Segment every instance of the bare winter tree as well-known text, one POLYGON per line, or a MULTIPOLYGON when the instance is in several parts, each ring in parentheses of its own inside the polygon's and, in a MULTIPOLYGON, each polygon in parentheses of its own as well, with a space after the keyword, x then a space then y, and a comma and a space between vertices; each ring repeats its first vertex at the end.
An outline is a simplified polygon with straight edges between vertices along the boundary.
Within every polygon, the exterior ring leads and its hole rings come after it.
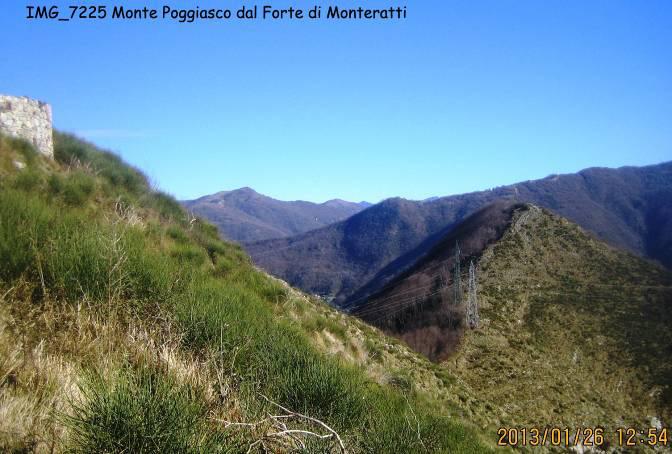
POLYGON ((473 260, 470 263, 469 272, 468 289, 467 312, 467 320, 468 326, 472 329, 478 328, 480 320, 478 309, 478 304, 476 290, 476 273, 473 260))

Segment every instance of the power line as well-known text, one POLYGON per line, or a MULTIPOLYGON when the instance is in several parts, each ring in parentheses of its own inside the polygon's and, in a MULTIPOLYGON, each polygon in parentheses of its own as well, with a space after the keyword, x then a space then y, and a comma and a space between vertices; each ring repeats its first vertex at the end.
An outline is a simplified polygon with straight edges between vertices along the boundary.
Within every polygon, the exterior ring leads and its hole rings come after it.
MULTIPOLYGON (((436 291, 417 296, 402 298, 395 298, 383 304, 375 304, 376 300, 372 301, 373 306, 361 311, 353 313, 360 317, 368 317, 384 312, 383 314, 371 319, 371 324, 384 318, 389 318, 413 306, 418 305, 417 301, 424 301, 440 293, 453 285, 440 288, 436 291)), ((553 295, 566 296, 591 301, 624 301, 631 297, 627 295, 621 295, 590 293, 578 290, 574 291, 564 291, 538 290, 531 294, 527 292, 526 297, 536 297, 548 295, 553 295)), ((672 286, 657 286, 633 285, 625 287, 632 288, 650 288, 662 290, 672 290, 672 286)), ((623 288, 624 286, 605 284, 599 284, 603 287, 616 288, 623 288)), ((510 288, 520 289, 520 286, 507 286, 503 288, 512 289, 510 288)))

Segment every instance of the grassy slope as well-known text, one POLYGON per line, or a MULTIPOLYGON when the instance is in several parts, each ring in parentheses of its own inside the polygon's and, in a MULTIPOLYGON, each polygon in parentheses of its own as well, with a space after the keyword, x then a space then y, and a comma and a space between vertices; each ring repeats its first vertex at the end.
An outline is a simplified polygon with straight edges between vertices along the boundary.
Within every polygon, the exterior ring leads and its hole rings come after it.
MULTIPOLYGON (((285 451, 304 444, 307 451, 325 452, 337 449, 333 439, 274 437, 269 434, 278 430, 266 422, 253 426, 234 426, 224 422, 263 421, 268 413, 283 413, 263 396, 293 410, 321 419, 339 432, 351 452, 478 452, 485 449, 475 434, 449 415, 451 408, 422 391, 429 378, 416 385, 403 373, 385 380, 387 351, 393 351, 401 370, 416 362, 425 377, 452 381, 446 374, 369 329, 294 292, 255 269, 239 247, 219 241, 213 226, 190 218, 172 198, 150 190, 145 177, 116 158, 72 137, 56 134, 56 162, 42 160, 26 143, 0 136, 0 446, 2 450, 144 451, 244 452, 250 447, 285 451), (334 345, 354 344, 325 341, 358 329, 368 330, 361 347, 363 363, 354 354, 334 354, 334 345), (376 362, 377 367, 355 367, 376 362)), ((318 431, 322 428, 297 418, 286 421, 290 428, 318 431)))
POLYGON ((669 272, 655 265, 609 247, 593 239, 574 224, 533 207, 518 214, 516 223, 497 244, 487 250, 479 265, 479 284, 483 328, 467 334, 457 355, 443 366, 460 377, 482 398, 492 402, 512 421, 530 426, 620 426, 649 427, 653 416, 669 421, 672 407, 672 364, 666 359, 672 349, 672 332, 669 328, 672 317, 672 278, 669 272))

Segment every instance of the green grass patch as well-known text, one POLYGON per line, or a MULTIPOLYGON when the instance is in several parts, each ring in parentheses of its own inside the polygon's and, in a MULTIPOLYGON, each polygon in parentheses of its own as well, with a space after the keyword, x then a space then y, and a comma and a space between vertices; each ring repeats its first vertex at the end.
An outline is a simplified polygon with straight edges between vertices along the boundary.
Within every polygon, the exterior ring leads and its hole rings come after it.
POLYGON ((54 156, 57 161, 67 166, 77 164, 92 167, 116 193, 121 189, 134 194, 145 193, 148 189, 147 178, 138 170, 126 164, 117 156, 109 152, 103 151, 88 143, 72 135, 54 132, 54 156))
POLYGON ((70 451, 76 453, 124 452, 171 453, 235 452, 227 449, 226 438, 207 424, 207 408, 202 404, 203 400, 197 391, 188 385, 176 383, 168 374, 144 366, 134 370, 128 367, 121 369, 116 377, 110 378, 91 373, 80 386, 82 399, 74 405, 73 414, 64 418, 66 423, 71 428, 70 451))
POLYGON ((314 317, 303 318, 301 322, 303 328, 309 332, 320 332, 325 330, 336 336, 342 340, 347 340, 347 331, 345 326, 337 321, 321 314, 315 314, 314 317))

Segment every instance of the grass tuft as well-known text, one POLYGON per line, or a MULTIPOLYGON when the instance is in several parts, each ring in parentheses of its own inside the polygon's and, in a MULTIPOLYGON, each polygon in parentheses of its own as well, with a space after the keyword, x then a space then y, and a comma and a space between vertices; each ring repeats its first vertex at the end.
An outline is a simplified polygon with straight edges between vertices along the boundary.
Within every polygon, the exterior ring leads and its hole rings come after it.
POLYGON ((135 370, 125 367, 112 379, 103 377, 98 374, 89 374, 80 386, 81 400, 73 405, 72 414, 65 416, 66 425, 71 428, 70 441, 72 453, 125 452, 180 453, 224 452, 224 438, 219 434, 210 430, 205 421, 207 409, 202 403, 202 399, 194 389, 187 385, 177 383, 167 375, 147 366, 135 370))

